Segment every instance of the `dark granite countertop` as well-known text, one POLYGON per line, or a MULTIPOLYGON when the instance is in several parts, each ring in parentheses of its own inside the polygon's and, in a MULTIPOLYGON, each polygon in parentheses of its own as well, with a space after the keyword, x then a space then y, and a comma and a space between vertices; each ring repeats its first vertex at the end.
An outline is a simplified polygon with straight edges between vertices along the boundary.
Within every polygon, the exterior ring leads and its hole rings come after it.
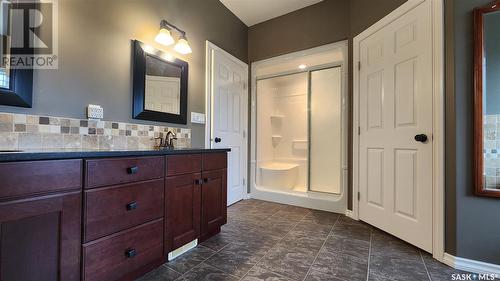
POLYGON ((181 148, 177 149, 160 149, 138 150, 86 150, 64 149, 31 150, 13 151, 4 151, 0 150, 0 162, 24 161, 43 160, 70 159, 80 159, 110 157, 127 157, 150 156, 172 155, 181 154, 206 153, 227 152, 231 149, 217 149, 195 148, 181 148))

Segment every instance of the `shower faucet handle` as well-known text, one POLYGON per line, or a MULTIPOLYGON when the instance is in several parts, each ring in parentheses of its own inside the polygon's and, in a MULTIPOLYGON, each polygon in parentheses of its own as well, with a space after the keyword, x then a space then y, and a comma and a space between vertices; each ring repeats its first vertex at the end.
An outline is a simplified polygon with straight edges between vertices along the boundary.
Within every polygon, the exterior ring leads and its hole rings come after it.
POLYGON ((221 138, 217 137, 215 137, 214 140, 215 143, 219 143, 223 140, 221 138))

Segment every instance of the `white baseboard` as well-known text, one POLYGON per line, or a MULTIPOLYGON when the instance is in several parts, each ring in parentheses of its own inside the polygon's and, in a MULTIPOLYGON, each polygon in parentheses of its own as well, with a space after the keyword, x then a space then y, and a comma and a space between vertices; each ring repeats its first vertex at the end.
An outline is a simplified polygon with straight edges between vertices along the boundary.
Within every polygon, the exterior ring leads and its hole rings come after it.
POLYGON ((168 261, 171 261, 176 258, 180 256, 185 253, 194 248, 198 245, 198 241, 197 239, 188 243, 169 253, 168 254, 168 261))
POLYGON ((443 262, 447 265, 456 269, 474 273, 481 274, 495 274, 496 278, 500 278, 500 265, 488 263, 483 262, 464 258, 458 257, 453 256, 445 252, 444 254, 443 262))
POLYGON ((350 218, 356 220, 357 220, 354 216, 354 212, 351 210, 346 210, 345 215, 350 218))

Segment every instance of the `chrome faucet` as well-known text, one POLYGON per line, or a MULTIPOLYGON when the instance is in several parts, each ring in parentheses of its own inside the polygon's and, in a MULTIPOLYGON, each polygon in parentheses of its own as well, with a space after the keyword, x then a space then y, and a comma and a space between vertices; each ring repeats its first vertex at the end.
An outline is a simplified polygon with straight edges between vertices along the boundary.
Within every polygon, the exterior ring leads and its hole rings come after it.
POLYGON ((175 149, 173 140, 175 140, 177 139, 176 134, 171 131, 168 131, 164 138, 163 135, 163 133, 161 133, 160 137, 155 138, 155 140, 160 140, 159 146, 158 147, 160 148, 175 149))
POLYGON ((174 145, 173 140, 177 140, 176 134, 171 131, 168 131, 165 137, 165 139, 164 143, 166 148, 170 149, 174 149, 174 145))

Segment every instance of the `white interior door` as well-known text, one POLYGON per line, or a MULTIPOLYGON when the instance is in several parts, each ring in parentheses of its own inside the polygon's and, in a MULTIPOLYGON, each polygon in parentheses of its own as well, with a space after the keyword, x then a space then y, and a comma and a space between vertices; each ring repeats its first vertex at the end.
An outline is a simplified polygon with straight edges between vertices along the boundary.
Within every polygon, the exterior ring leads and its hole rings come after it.
POLYGON ((359 213, 360 219, 432 253, 432 168, 433 97, 432 36, 431 0, 427 0, 360 42, 359 107, 360 128, 359 157, 359 188, 360 192, 359 213), (416 141, 415 135, 424 134, 429 138, 424 142, 416 141))
POLYGON ((241 62, 239 62, 226 53, 220 50, 213 50, 212 57, 212 76, 213 81, 212 98, 212 120, 211 147, 216 148, 230 148, 231 152, 228 155, 228 206, 243 199, 246 193, 247 155, 247 143, 246 139, 248 92, 247 86, 248 74, 248 68, 241 62))

